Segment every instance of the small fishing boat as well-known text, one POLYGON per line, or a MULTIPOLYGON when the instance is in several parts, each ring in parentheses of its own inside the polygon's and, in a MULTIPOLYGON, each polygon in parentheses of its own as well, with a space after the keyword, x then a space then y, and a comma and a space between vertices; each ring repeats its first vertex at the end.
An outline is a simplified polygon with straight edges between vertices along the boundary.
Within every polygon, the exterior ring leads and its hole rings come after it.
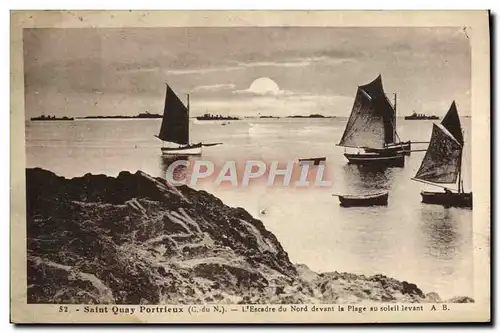
POLYGON ((421 191, 422 203, 431 204, 436 204, 441 205, 447 207, 457 207, 472 208, 472 204, 473 198, 472 193, 456 192, 441 192, 421 191))
POLYGON ((334 195, 339 197, 340 205, 344 207, 355 207, 370 206, 374 206, 387 205, 388 201, 388 191, 382 191, 380 192, 367 194, 351 195, 334 195))
POLYGON ((346 153, 344 154, 347 159, 349 164, 361 165, 376 166, 399 167, 404 167, 405 161, 404 154, 391 152, 383 152, 379 153, 371 152, 366 152, 364 153, 346 153))
POLYGON ((359 153, 345 153, 344 156, 348 159, 349 163, 369 165, 375 164, 377 165, 396 166, 400 167, 404 166, 404 155, 409 155, 411 151, 411 141, 402 142, 396 130, 396 111, 397 97, 395 93, 394 107, 386 96, 383 88, 381 74, 376 79, 369 83, 358 88, 352 110, 342 137, 338 145, 347 148, 357 148, 359 153))
POLYGON ((202 155, 202 146, 214 146, 222 143, 208 143, 210 144, 198 143, 194 144, 190 143, 189 120, 189 95, 187 95, 187 108, 174 92, 169 85, 166 85, 166 90, 164 112, 159 134, 154 136, 162 140, 164 145, 161 148, 162 155, 178 155, 187 156, 191 155, 198 156, 202 155))
POLYGON ((448 207, 457 207, 472 208, 472 192, 465 192, 464 189, 462 175, 462 163, 464 140, 459 117, 455 102, 453 102, 450 108, 440 124, 433 124, 433 129, 429 146, 420 167, 413 180, 443 188, 444 192, 421 191, 422 203, 431 204, 436 204, 448 207), (448 186, 458 186, 456 189, 448 186), (440 184, 450 184, 447 186, 440 184))
POLYGON ((299 163, 306 163, 314 165, 318 165, 322 162, 326 161, 326 157, 319 157, 315 158, 307 158, 299 159, 299 163))

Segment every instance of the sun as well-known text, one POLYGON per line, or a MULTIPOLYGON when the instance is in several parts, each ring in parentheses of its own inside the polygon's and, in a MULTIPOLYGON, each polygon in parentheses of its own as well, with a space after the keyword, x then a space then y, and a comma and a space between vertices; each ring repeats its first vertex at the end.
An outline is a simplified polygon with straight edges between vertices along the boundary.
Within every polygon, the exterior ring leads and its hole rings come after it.
POLYGON ((247 91, 252 93, 259 94, 276 94, 280 92, 280 89, 277 83, 271 79, 267 77, 262 77, 253 81, 247 91))

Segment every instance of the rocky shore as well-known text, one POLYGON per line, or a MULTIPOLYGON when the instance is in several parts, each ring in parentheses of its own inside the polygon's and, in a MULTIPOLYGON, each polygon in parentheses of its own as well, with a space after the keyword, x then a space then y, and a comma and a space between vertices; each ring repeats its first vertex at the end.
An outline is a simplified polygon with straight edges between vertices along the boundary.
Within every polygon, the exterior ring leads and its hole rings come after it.
MULTIPOLYGON (((442 302, 436 293, 426 294, 414 284, 381 275, 367 276, 338 272, 318 274, 301 265, 293 264, 275 236, 265 228, 262 222, 254 218, 244 209, 230 207, 211 194, 184 186, 174 187, 162 179, 153 177, 141 172, 134 173, 122 172, 116 177, 88 174, 80 178, 64 179, 45 169, 26 169, 27 195, 27 243, 28 303, 147 304, 174 304, 219 303, 230 304, 404 302, 442 302)), ((447 302, 474 302, 470 297, 454 297, 447 302)))

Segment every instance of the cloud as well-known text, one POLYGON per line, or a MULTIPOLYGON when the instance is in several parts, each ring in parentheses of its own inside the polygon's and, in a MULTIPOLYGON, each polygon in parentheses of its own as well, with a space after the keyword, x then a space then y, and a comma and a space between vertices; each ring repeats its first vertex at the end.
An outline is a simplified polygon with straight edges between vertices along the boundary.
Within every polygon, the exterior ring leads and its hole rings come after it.
POLYGON ((249 89, 238 90, 234 90, 233 93, 236 94, 240 94, 252 96, 290 96, 294 95, 294 93, 290 91, 283 90, 269 91, 259 92, 251 90, 248 88, 249 89))
POLYGON ((207 85, 199 86, 194 88, 193 91, 213 91, 230 90, 235 88, 236 86, 233 84, 216 84, 212 85, 207 85))
MULTIPOLYGON (((321 56, 317 57, 308 57, 291 59, 280 61, 272 61, 240 62, 233 63, 229 65, 217 67, 199 68, 173 69, 168 69, 164 71, 166 74, 175 75, 203 74, 208 73, 241 70, 252 68, 269 67, 299 68, 306 67, 317 64, 325 64, 330 65, 341 64, 347 62, 354 61, 353 59, 347 58, 338 58, 326 56, 321 56)), ((145 69, 142 71, 152 71, 152 69, 145 69)))
POLYGON ((202 68, 180 69, 173 69, 165 70, 165 74, 176 75, 197 74, 202 74, 214 72, 227 71, 239 70, 243 69, 243 67, 233 66, 228 66, 224 67, 218 67, 202 68))
POLYGON ((148 73, 155 72, 160 70, 159 67, 155 67, 157 68, 134 68, 120 69, 116 70, 119 72, 132 73, 148 73))
POLYGON ((273 61, 255 62, 243 63, 239 63, 239 66, 250 68, 255 67, 305 67, 311 65, 311 61, 305 60, 301 61, 285 61, 281 62, 273 61))
POLYGON ((246 67, 293 67, 307 67, 316 64, 338 64, 354 60, 347 58, 340 58, 325 56, 319 56, 317 57, 309 57, 290 59, 282 61, 266 61, 254 62, 238 63, 239 66, 246 67))

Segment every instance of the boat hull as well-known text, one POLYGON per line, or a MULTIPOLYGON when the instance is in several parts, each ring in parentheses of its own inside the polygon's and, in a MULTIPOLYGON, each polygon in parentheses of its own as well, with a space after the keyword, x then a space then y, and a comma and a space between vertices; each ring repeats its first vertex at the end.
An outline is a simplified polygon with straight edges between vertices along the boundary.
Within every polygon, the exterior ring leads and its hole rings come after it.
POLYGON ((422 191, 421 194, 422 198, 422 202, 428 204, 434 204, 441 205, 447 207, 455 207, 472 208, 472 193, 460 193, 452 192, 448 193, 444 192, 438 192, 422 191))
POLYGON ((388 193, 381 193, 383 194, 368 196, 339 196, 340 205, 343 207, 357 207, 378 206, 383 206, 387 205, 388 201, 388 193))
POLYGON ((405 161, 404 155, 400 153, 386 154, 367 153, 363 153, 355 154, 345 153, 344 155, 348 160, 350 164, 370 166, 374 166, 399 167, 404 167, 405 161))
POLYGON ((202 154, 202 146, 200 145, 193 145, 195 146, 175 147, 176 148, 162 147, 161 149, 162 155, 175 156, 201 156, 202 154))
POLYGON ((365 148, 366 153, 367 152, 380 153, 396 153, 400 152, 404 155, 410 155, 411 153, 411 141, 407 141, 405 142, 401 142, 397 144, 390 145, 386 148, 365 148))

